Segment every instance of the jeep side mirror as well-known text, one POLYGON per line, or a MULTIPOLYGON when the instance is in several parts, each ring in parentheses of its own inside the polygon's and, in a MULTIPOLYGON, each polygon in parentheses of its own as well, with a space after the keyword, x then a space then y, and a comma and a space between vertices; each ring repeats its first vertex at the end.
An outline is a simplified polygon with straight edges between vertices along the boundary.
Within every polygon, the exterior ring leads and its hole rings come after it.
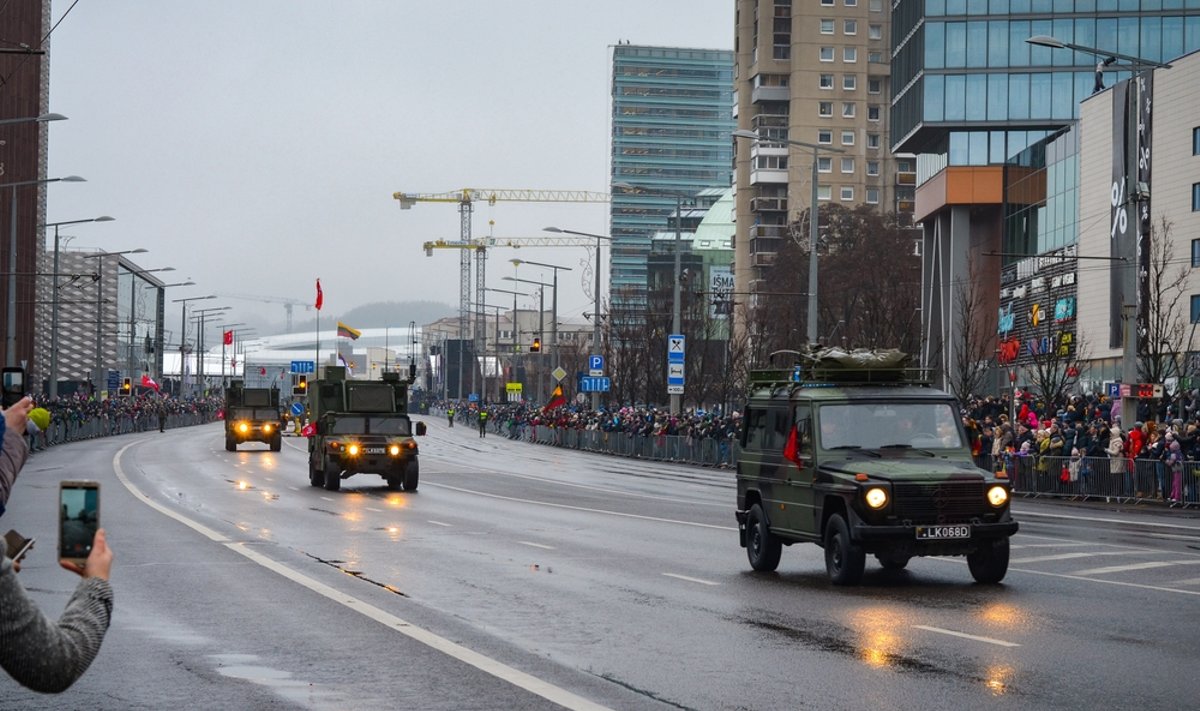
POLYGON ((416 436, 422 436, 426 435, 427 429, 425 423, 418 421, 415 426, 416 436))

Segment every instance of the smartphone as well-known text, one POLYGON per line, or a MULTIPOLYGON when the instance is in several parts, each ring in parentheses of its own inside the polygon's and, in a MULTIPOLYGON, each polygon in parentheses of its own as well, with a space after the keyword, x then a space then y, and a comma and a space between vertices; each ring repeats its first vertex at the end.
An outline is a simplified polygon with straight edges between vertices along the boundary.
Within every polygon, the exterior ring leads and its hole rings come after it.
POLYGON ((2 374, 2 398, 0 404, 7 409, 21 400, 25 395, 25 369, 18 367, 4 367, 2 374))
POLYGON ((6 544, 8 555, 13 561, 20 561, 33 546, 35 539, 31 538, 26 538, 19 533, 14 529, 10 529, 5 535, 6 544))
POLYGON ((67 480, 60 483, 59 559, 83 566, 91 551, 94 538, 99 526, 99 481, 67 480))

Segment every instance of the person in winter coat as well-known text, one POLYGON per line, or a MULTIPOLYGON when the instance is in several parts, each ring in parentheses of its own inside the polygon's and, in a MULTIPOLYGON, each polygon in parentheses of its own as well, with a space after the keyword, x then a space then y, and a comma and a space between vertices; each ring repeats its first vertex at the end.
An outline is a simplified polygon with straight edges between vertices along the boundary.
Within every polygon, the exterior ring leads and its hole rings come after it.
POLYGON ((1122 493, 1126 469, 1125 450, 1125 444, 1120 426, 1112 426, 1106 452, 1109 459, 1109 468, 1112 475, 1109 482, 1105 483, 1107 493, 1122 493))

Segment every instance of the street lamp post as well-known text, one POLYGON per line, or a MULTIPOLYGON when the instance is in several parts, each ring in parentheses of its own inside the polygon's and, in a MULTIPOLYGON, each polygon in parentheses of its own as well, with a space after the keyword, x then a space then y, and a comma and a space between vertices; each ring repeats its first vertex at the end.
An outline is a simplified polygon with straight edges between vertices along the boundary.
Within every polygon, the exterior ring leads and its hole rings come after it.
MULTIPOLYGON (((595 277, 594 313, 593 318, 593 340, 592 347, 599 355, 601 350, 600 305, 601 251, 601 240, 613 241, 611 236, 602 235, 553 227, 545 227, 543 231, 554 233, 569 234, 579 236, 596 238, 595 257, 596 262, 595 277)), ((600 392, 592 392, 591 407, 593 411, 598 411, 600 402, 600 392)))
MULTIPOLYGON (((205 346, 206 335, 205 330, 205 323, 207 315, 211 313, 231 310, 231 306, 224 306, 205 309, 197 309, 192 313, 199 316, 197 335, 197 381, 200 387, 200 395, 203 395, 207 385, 205 369, 205 361, 206 357, 205 346)), ((219 320, 221 315, 214 317, 219 320)))
MULTIPOLYGON (((103 368, 103 335, 102 331, 103 309, 103 272, 104 258, 129 254, 138 254, 148 252, 144 247, 135 249, 110 252, 99 252, 92 254, 84 254, 83 259, 92 258, 97 259, 96 279, 97 313, 94 371, 96 379, 100 378, 100 372, 103 368)), ((119 359, 119 352, 116 357, 119 359)))
MULTIPOLYGON (((1122 319, 1122 383, 1130 388, 1131 396, 1121 396, 1121 426, 1127 431, 1137 419, 1137 396, 1133 392, 1138 380, 1137 356, 1138 280, 1142 223, 1140 205, 1146 196, 1142 185, 1138 183, 1136 167, 1132 180, 1125 180, 1124 210, 1132 203, 1134 228, 1133 253, 1126 266, 1120 318, 1122 319)), ((1134 70, 1169 68, 1171 65, 1134 56, 1062 41, 1052 36, 1039 35, 1026 38, 1026 43, 1057 49, 1068 49, 1094 55, 1104 60, 1097 66, 1096 89, 1102 89, 1101 71, 1103 66, 1108 66, 1117 59, 1128 61, 1134 70)), ((1126 121, 1126 144, 1133 147, 1133 154, 1140 158, 1143 152, 1140 143, 1139 120, 1126 121)), ((1141 106, 1140 82, 1132 82, 1137 96, 1134 106, 1141 106)), ((1113 185, 1114 194, 1120 187, 1113 185)))
POLYGON ((181 303, 180 358, 180 370, 179 395, 182 396, 184 387, 186 382, 186 324, 187 302, 198 300, 215 299, 217 295, 205 295, 207 296, 191 297, 172 300, 172 303, 181 303))
POLYGON ((558 294, 558 271, 571 271, 571 267, 566 267, 527 260, 513 259, 514 263, 545 267, 553 270, 552 287, 553 291, 552 300, 552 312, 551 335, 553 351, 553 366, 557 369, 560 365, 560 353, 558 339, 558 316, 557 312, 558 294))
MULTIPOLYGON (((519 279, 515 277, 504 277, 505 280, 530 284, 539 286, 539 317, 537 337, 540 343, 544 338, 544 289, 553 285, 543 282, 523 279, 519 279)), ((535 390, 534 391, 534 398, 535 402, 541 402, 541 394, 540 369, 539 370, 539 377, 534 379, 535 390)), ((522 260, 510 260, 514 262, 519 262, 522 260)))
MULTIPOLYGON (((17 291, 16 283, 17 243, 17 188, 25 186, 46 184, 53 182, 85 182, 84 178, 72 175, 67 177, 19 181, 0 184, 0 188, 11 187, 10 214, 10 240, 8 258, 8 294, 6 356, 6 366, 11 367, 16 366, 16 313, 17 291)), ((18 119, 14 122, 38 121, 40 117, 30 119, 18 119)))
POLYGON ((136 362, 135 350, 136 332, 137 293, 136 288, 138 275, 159 272, 175 271, 174 267, 165 267, 150 269, 130 269, 130 292, 129 335, 128 368, 129 374, 132 378, 136 362))
MULTIPOLYGON (((499 293, 511 294, 513 298, 512 347, 512 377, 516 377, 518 347, 517 338, 518 327, 517 310, 517 296, 530 296, 527 293, 493 288, 485 288, 485 291, 489 291, 499 293)), ((499 333, 497 333, 497 351, 499 355, 499 333)))
POLYGON ((810 247, 807 314, 807 339, 810 346, 816 345, 818 341, 818 263, 817 252, 819 239, 818 230, 818 206, 819 198, 818 183, 819 177, 818 164, 819 152, 836 153, 844 153, 844 150, 836 148, 787 139, 769 138, 762 137, 755 131, 737 130, 732 132, 733 137, 748 138, 761 143, 773 143, 798 146, 810 148, 812 152, 811 185, 811 202, 809 220, 809 229, 810 247))
MULTIPOLYGON (((51 336, 49 374, 49 397, 51 401, 56 400, 58 396, 58 353, 59 287, 58 279, 59 273, 60 242, 59 227, 63 225, 113 221, 115 218, 105 215, 86 219, 63 221, 43 224, 42 227, 54 227, 52 279, 51 336)), ((97 304, 97 310, 101 305, 97 304)))

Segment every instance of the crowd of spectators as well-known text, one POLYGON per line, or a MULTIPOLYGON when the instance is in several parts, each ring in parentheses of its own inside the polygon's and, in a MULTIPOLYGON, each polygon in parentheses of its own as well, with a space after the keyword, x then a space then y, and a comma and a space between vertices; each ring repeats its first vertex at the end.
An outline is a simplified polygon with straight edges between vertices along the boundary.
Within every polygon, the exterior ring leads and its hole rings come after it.
POLYGON ((50 412, 50 426, 33 436, 33 447, 37 449, 62 442, 160 428, 160 424, 176 426, 215 419, 223 407, 221 396, 198 396, 178 397, 149 390, 129 396, 114 396, 106 398, 95 398, 79 393, 36 403, 50 412))

